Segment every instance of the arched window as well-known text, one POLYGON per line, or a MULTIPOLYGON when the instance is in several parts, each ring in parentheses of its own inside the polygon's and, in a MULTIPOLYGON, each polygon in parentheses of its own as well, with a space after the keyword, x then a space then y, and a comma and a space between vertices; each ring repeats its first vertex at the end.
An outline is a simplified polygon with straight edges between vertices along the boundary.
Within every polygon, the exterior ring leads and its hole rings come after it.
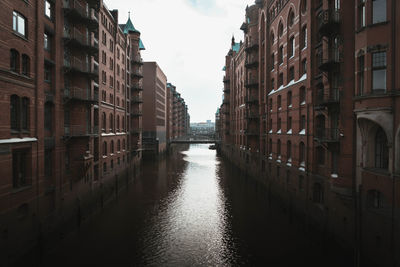
POLYGON ((271 156, 272 154, 272 139, 269 139, 269 152, 271 156))
POLYGON ((113 114, 110 114, 109 117, 109 122, 110 132, 113 132, 114 130, 114 123, 113 114))
POLYGON ((120 131, 120 118, 118 114, 117 117, 116 121, 117 125, 117 131, 120 131))
POLYGON ((23 54, 22 57, 22 74, 29 77, 30 75, 30 58, 25 54, 23 54))
POLYGON ((289 108, 292 107, 292 93, 290 90, 287 94, 287 105, 289 108))
POLYGON ((105 140, 103 143, 103 156, 106 156, 107 154, 107 143, 105 140))
POLYGON ((46 130, 48 131, 52 131, 53 113, 53 107, 52 103, 48 102, 45 103, 44 112, 44 125, 46 130))
POLYGON ((125 139, 123 139, 122 146, 123 150, 125 150, 125 139))
POLYGON ((19 52, 17 50, 13 49, 11 49, 10 52, 10 70, 15 72, 19 72, 19 52))
POLYGON ((375 167, 381 169, 388 169, 388 154, 389 156, 388 147, 388 142, 385 131, 380 127, 376 133, 375 138, 375 167))
POLYGON ((384 205, 384 198, 383 194, 379 191, 375 190, 369 190, 367 194, 367 207, 370 208, 376 208, 374 209, 382 208, 384 205))
POLYGON ((303 49, 307 47, 307 27, 306 25, 302 27, 301 34, 300 43, 301 41, 301 49, 303 49))
POLYGON ((301 3, 301 12, 303 15, 306 14, 307 10, 307 0, 302 0, 301 3))
POLYGON ((274 43, 275 39, 274 32, 271 31, 270 37, 271 47, 274 43))
POLYGON ((321 184, 317 183, 314 183, 313 188, 313 202, 316 203, 323 203, 323 190, 321 184))
POLYGON ((126 117, 122 116, 122 129, 125 133, 126 128, 125 127, 125 118, 126 117))
POLYGON ((111 140, 110 145, 110 153, 112 153, 113 155, 114 151, 114 142, 115 141, 111 140))
POLYGON ((302 87, 301 86, 299 95, 300 105, 302 105, 306 103, 306 92, 305 87, 302 87))
POLYGON ((281 21, 278 27, 278 31, 279 37, 282 37, 283 33, 283 24, 281 21))
POLYGON ((119 139, 117 142, 117 151, 120 151, 121 149, 121 143, 119 139))
POLYGON ((102 114, 102 132, 106 132, 106 115, 104 111, 102 114))
POLYGON ((295 16, 293 10, 291 10, 288 17, 288 23, 289 27, 292 27, 294 23, 295 16))

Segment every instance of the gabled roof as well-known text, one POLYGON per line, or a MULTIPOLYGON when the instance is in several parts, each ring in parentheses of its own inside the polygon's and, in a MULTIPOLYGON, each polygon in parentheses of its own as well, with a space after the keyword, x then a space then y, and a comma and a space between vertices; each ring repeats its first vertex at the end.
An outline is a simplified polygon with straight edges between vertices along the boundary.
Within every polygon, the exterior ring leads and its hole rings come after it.
POLYGON ((145 48, 141 39, 139 39, 139 50, 145 50, 145 48))

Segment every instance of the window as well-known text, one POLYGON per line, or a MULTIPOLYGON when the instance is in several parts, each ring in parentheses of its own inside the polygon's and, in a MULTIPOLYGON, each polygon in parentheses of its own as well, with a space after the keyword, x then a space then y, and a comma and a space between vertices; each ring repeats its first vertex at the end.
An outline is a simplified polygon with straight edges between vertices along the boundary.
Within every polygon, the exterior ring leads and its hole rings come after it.
POLYGON ((363 95, 364 93, 364 67, 365 69, 364 55, 358 57, 358 93, 359 95, 363 95))
POLYGON ((304 15, 307 11, 307 0, 302 0, 301 3, 301 13, 304 15))
POLYGON ((121 149, 121 143, 119 139, 117 142, 117 151, 120 151, 121 149))
POLYGON ((116 119, 117 127, 117 131, 120 131, 120 118, 118 114, 116 119))
POLYGON ((22 57, 22 74, 29 77, 30 75, 30 59, 27 55, 23 54, 22 57))
POLYGON ((278 55, 279 59, 279 64, 282 64, 283 62, 283 46, 280 46, 278 55))
POLYGON ((283 25, 281 21, 278 28, 279 37, 282 37, 283 33, 283 25))
POLYGON ((30 181, 29 181, 27 176, 28 156, 28 151, 26 150, 14 150, 12 154, 13 179, 13 188, 18 188, 23 187, 29 185, 30 181))
POLYGON ((10 70, 15 72, 19 72, 19 54, 17 50, 13 49, 11 49, 10 52, 10 70))
POLYGON ((274 41, 275 37, 274 39, 274 34, 272 31, 270 36, 271 46, 273 46, 275 39, 274 41))
POLYGON ((105 46, 106 44, 107 35, 103 30, 102 32, 102 42, 105 46))
POLYGON ((283 86, 283 73, 280 73, 278 79, 278 84, 279 88, 281 86, 283 86))
POLYGON ((278 95, 277 100, 278 110, 282 109, 281 108, 281 95, 278 95))
POLYGON ((48 51, 51 51, 51 38, 49 34, 48 33, 44 33, 44 49, 48 51))
POLYGON ((53 19, 53 5, 50 1, 46 0, 45 1, 45 14, 49 19, 53 19))
POLYGON ((273 54, 275 53, 271 54, 271 71, 274 70, 275 66, 275 54, 273 54))
POLYGON ((290 37, 288 50, 288 54, 289 58, 293 57, 294 56, 295 48, 295 39, 293 35, 292 37, 290 37))
POLYGON ((369 208, 374 208, 379 209, 377 208, 382 208, 384 200, 383 202, 383 198, 384 199, 383 195, 380 191, 374 190, 369 190, 367 196, 367 203, 369 208))
POLYGON ((287 157, 289 163, 291 161, 292 153, 291 141, 287 141, 287 157))
POLYGON ((104 71, 102 71, 102 80, 103 84, 106 84, 107 80, 106 72, 104 71))
POLYGON ((302 115, 300 121, 300 128, 301 130, 305 130, 306 124, 306 119, 305 115, 302 115))
POLYGON ((102 131, 105 132, 106 130, 106 115, 103 111, 102 116, 102 131))
POLYGON ((292 27, 294 23, 295 16, 293 11, 291 11, 289 15, 288 24, 289 22, 289 27, 292 27))
POLYGON ((107 143, 105 140, 103 143, 103 156, 107 156, 107 143))
POLYGON ((299 191, 303 191, 304 188, 303 183, 304 185, 304 177, 303 176, 299 176, 298 185, 299 191))
POLYGON ((278 118, 277 126, 278 130, 278 134, 281 130, 281 118, 278 118))
POLYGON ((25 37, 27 37, 26 30, 27 27, 26 22, 26 18, 18 12, 14 11, 13 14, 13 30, 17 33, 25 37))
POLYGON ((287 94, 287 106, 290 108, 292 105, 292 93, 290 90, 287 94))
POLYGON ((386 52, 374 52, 376 53, 372 53, 372 89, 373 93, 382 93, 386 92, 386 52))
POLYGON ((113 132, 114 131, 114 127, 113 114, 110 114, 109 116, 109 120, 110 132, 113 132))
POLYGON ((307 61, 308 60, 304 59, 302 61, 302 75, 305 75, 307 72, 307 61))
POLYGON ((275 82, 274 79, 271 79, 271 90, 274 90, 275 86, 275 82))
POLYGON ((105 52, 103 50, 102 53, 102 63, 105 65, 107 61, 107 57, 105 52))
POLYGON ((277 154, 279 158, 281 154, 281 142, 279 139, 277 142, 277 154))
POLYGON ((105 161, 103 164, 103 173, 106 173, 107 171, 107 164, 105 161))
POLYGON ((372 22, 373 24, 383 22, 385 22, 387 19, 386 15, 387 11, 386 0, 372 0, 372 22))
POLYGON ((383 129, 379 128, 375 136, 375 168, 384 169, 388 169, 388 161, 389 163, 388 156, 389 155, 388 148, 388 141, 385 133, 383 129))
POLYGON ((113 160, 111 160, 110 165, 110 169, 113 169, 114 168, 114 164, 113 160))
POLYGON ((16 95, 12 95, 10 99, 10 126, 12 131, 29 130, 29 99, 25 97, 21 99, 16 95))
POLYGON ((303 49, 307 47, 307 26, 303 26, 301 33, 301 49, 303 49))
POLYGON ((50 65, 46 64, 44 66, 44 81, 48 83, 51 83, 52 77, 52 69, 50 65))
POLYGON ((292 117, 288 117, 287 126, 287 130, 288 128, 287 132, 289 133, 290 130, 291 132, 292 126, 292 117))
POLYGON ((303 142, 300 142, 299 149, 299 162, 301 166, 305 166, 305 146, 303 142))
POLYGON ((44 124, 45 130, 50 131, 52 131, 52 123, 53 111, 53 107, 51 103, 47 102, 46 101, 44 108, 44 124))
POLYGON ((114 142, 115 141, 111 140, 110 145, 110 153, 113 154, 114 152, 114 142))
POLYGON ((46 149, 45 152, 44 158, 45 172, 45 176, 46 178, 50 178, 52 175, 52 161, 53 163, 52 157, 53 151, 49 149, 46 149))
POLYGON ((302 105, 306 103, 306 92, 304 87, 301 87, 300 90, 299 95, 300 105, 302 105))
POLYGON ((359 0, 358 11, 358 28, 360 29, 365 27, 366 25, 366 10, 365 1, 367 0, 359 0))
POLYGON ((289 82, 294 80, 294 67, 293 66, 289 68, 289 77, 288 78, 289 82))

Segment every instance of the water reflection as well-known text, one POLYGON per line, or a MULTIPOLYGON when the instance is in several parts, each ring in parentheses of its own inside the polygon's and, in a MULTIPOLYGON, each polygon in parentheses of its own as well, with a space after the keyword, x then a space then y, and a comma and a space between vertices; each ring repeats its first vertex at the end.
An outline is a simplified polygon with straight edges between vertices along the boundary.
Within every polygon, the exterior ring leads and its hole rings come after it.
POLYGON ((198 145, 183 153, 187 165, 176 189, 167 197, 161 201, 158 211, 152 218, 145 230, 143 244, 145 248, 143 258, 146 263, 151 265, 190 266, 188 265, 203 266, 226 265, 230 253, 228 247, 229 239, 225 200, 223 192, 218 184, 216 158, 215 151, 209 150, 203 145, 198 145))
POLYGON ((325 253, 321 248, 320 239, 305 231, 300 221, 292 220, 277 201, 271 201, 266 192, 253 184, 250 179, 242 174, 233 166, 225 162, 205 145, 192 145, 188 147, 174 147, 177 152, 163 160, 155 162, 147 161, 143 166, 141 175, 117 201, 107 206, 103 212, 84 224, 78 232, 69 236, 56 246, 49 249, 44 257, 45 263, 38 266, 80 266, 84 265, 103 266, 283 266, 350 266, 337 246, 325 253))

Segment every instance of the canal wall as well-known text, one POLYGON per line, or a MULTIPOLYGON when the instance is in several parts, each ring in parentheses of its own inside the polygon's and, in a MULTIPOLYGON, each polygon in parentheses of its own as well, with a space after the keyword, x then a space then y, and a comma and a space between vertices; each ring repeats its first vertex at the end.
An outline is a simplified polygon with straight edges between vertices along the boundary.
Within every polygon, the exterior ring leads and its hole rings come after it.
POLYGON ((0 215, 0 227, 1 231, 0 242, 0 266, 11 266, 18 265, 18 260, 25 255, 34 259, 40 267, 41 259, 43 252, 49 250, 68 234, 79 229, 82 224, 94 219, 96 214, 102 210, 109 203, 117 199, 120 194, 127 190, 129 186, 140 173, 141 161, 136 161, 128 167, 113 175, 109 175, 106 179, 79 184, 74 184, 71 188, 68 186, 62 189, 62 198, 57 206, 60 207, 44 217, 40 216, 40 207, 43 207, 42 203, 47 202, 46 196, 34 200, 29 203, 30 207, 38 207, 35 211, 24 214, 19 210, 14 210, 0 215))

